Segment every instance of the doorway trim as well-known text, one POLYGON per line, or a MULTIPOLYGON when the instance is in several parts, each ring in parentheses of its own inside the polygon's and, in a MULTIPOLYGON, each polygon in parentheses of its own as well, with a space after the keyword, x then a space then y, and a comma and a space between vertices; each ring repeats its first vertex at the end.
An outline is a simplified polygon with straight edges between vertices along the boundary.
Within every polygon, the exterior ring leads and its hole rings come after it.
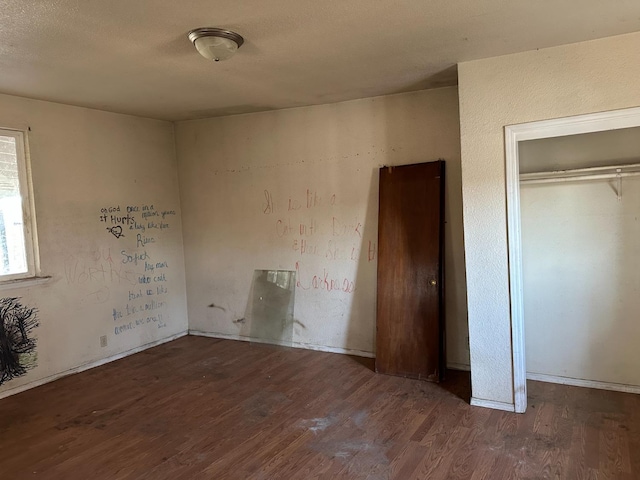
POLYGON ((514 407, 516 413, 525 413, 527 406, 526 369, 522 264, 521 224, 519 169, 519 155, 518 142, 522 141, 557 137, 636 127, 640 126, 640 107, 624 109, 513 125, 505 127, 506 198, 507 212, 507 230, 509 273, 511 329, 514 407))

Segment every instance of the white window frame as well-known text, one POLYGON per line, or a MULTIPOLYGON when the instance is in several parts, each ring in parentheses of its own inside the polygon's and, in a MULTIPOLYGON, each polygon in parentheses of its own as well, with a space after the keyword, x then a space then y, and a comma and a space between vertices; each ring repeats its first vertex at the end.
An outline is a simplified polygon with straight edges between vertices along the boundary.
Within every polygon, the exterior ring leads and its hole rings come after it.
POLYGON ((31 177, 30 159, 28 153, 27 136, 25 131, 6 128, 0 128, 0 136, 11 137, 15 139, 18 172, 19 188, 22 204, 23 226, 23 231, 27 269, 24 273, 0 275, 0 285, 18 280, 34 278, 39 274, 39 266, 37 252, 37 242, 33 196, 33 191, 31 177))

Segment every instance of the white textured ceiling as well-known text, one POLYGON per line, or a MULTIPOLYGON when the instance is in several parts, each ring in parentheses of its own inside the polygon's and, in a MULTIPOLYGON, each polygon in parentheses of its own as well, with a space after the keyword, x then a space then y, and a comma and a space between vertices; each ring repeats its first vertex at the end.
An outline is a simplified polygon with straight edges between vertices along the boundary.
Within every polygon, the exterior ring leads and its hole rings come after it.
POLYGON ((0 5, 0 92, 162 119, 178 120, 326 103, 455 84, 457 62, 640 31, 640 0, 215 0, 1 0, 0 5), (231 29, 245 36, 246 42, 232 59, 214 64, 199 56, 186 37, 189 30, 205 25, 231 29))

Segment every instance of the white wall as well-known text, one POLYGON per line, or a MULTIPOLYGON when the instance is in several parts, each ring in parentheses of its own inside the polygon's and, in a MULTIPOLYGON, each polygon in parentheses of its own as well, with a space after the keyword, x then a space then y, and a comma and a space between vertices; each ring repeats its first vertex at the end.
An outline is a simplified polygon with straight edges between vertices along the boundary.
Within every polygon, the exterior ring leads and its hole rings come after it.
POLYGON ((504 126, 540 120, 636 106, 640 105, 640 65, 636 60, 640 45, 639 33, 459 64, 459 75, 464 229, 473 397, 512 406, 513 402, 506 222, 504 126))
MULTIPOLYGON (((640 230, 638 220, 640 209, 640 178, 634 177, 621 179, 622 196, 618 202, 616 180, 583 180, 577 183, 521 184, 521 203, 526 361, 528 373, 565 382, 566 378, 640 386, 640 349, 640 324, 636 321, 640 306, 640 270, 636 267, 640 262, 640 230)), ((640 127, 526 141, 519 144, 520 171, 544 171, 636 163, 640 157, 640 127)))
POLYGON ((53 277, 43 285, 0 287, 0 297, 18 296, 25 305, 39 309, 40 326, 35 330, 37 340, 37 366, 25 375, 9 381, 0 387, 0 395, 88 363, 97 361, 187 331, 184 267, 177 172, 172 123, 164 122, 9 96, 0 95, 0 127, 28 130, 42 275, 53 277), (130 212, 137 224, 145 226, 145 230, 128 228, 134 224, 125 225, 119 238, 106 229, 122 224, 108 213, 101 219, 101 209, 119 206, 121 211, 113 213, 118 217, 127 216, 127 206, 141 207, 152 205, 159 215, 143 219, 142 211, 130 212), (155 271, 145 273, 145 263, 142 259, 136 265, 128 260, 146 254, 155 271), (100 348, 101 335, 107 335, 108 347, 100 348), (148 283, 139 283, 142 276, 148 277, 148 283), (134 306, 143 311, 133 313, 134 306))
POLYGON ((299 283, 295 293, 295 343, 312 348, 326 348, 370 354, 374 351, 378 180, 378 167, 443 159, 447 161, 446 239, 448 358, 450 363, 467 364, 465 287, 463 257, 459 156, 459 124, 456 87, 318 106, 177 123, 176 134, 183 211, 190 330, 235 338, 247 338, 251 329, 243 322, 254 269, 297 269, 299 283), (349 291, 326 290, 325 276, 347 286, 349 291), (304 240, 306 252, 299 250, 304 240))
POLYGON ((640 221, 640 178, 634 177, 622 180, 622 198, 620 203, 610 181, 521 185, 521 192, 524 304, 527 372, 547 375, 628 385, 640 385, 640 324, 637 320, 640 309, 640 221))
POLYGON ((640 163, 640 127, 634 127, 614 130, 608 130, 583 134, 538 139, 519 142, 519 174, 535 172, 545 172, 561 170, 640 163))

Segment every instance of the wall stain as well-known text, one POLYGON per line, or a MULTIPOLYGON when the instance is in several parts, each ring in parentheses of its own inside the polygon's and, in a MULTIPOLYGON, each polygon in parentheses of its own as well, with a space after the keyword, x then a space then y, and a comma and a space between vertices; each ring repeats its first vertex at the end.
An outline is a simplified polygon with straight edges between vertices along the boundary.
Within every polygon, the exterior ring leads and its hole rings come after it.
POLYGON ((226 308, 217 305, 213 303, 211 303, 211 304, 207 306, 210 308, 219 309, 225 312, 227 311, 226 308))

